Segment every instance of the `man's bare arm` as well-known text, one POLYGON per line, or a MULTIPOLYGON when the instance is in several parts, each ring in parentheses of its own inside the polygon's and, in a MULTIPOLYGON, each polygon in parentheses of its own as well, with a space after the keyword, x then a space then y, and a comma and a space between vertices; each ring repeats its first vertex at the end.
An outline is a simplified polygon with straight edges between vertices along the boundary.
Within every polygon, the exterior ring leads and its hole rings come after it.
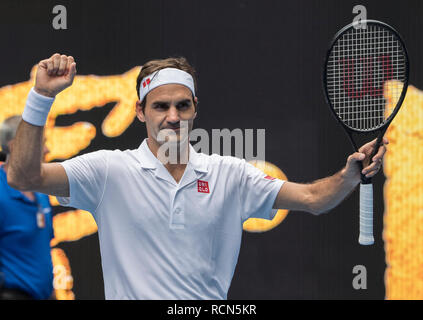
MULTIPOLYGON (((67 176, 63 166, 57 163, 46 164, 42 162, 44 131, 44 126, 41 122, 35 125, 23 120, 20 124, 11 148, 11 154, 10 163, 7 172, 8 184, 17 189, 24 191, 35 191, 58 196, 69 196, 69 185, 67 176)), ((41 61, 38 66, 34 91, 41 96, 53 98, 59 93, 71 85, 76 73, 76 64, 72 57, 56 54, 48 59, 41 61)))
POLYGON ((309 184, 304 184, 289 182, 285 182, 279 192, 273 208, 310 212, 317 215, 328 211, 337 205, 354 190, 358 182, 352 183, 343 177, 343 170, 334 175, 323 179, 321 179, 309 184))
POLYGON ((12 146, 10 162, 8 167, 7 174, 8 184, 14 188, 23 191, 35 191, 53 195, 66 197, 69 196, 69 188, 67 175, 63 167, 57 163, 42 163, 43 135, 43 127, 35 126, 23 121, 20 124, 12 146))
MULTIPOLYGON (((348 156, 346 167, 334 175, 314 182, 309 184, 302 184, 289 182, 285 182, 281 188, 275 201, 274 209, 285 209, 312 212, 314 214, 320 214, 328 211, 335 207, 341 202, 353 191, 360 181, 360 172, 357 162, 362 161, 366 164, 370 163, 368 158, 374 145, 376 140, 364 145, 357 153, 348 156)), ((379 171, 386 148, 383 144, 379 149, 378 153, 374 156, 370 165, 365 166, 362 172, 368 177, 372 177, 379 171)), ((385 138, 383 143, 387 144, 388 142, 385 138)))

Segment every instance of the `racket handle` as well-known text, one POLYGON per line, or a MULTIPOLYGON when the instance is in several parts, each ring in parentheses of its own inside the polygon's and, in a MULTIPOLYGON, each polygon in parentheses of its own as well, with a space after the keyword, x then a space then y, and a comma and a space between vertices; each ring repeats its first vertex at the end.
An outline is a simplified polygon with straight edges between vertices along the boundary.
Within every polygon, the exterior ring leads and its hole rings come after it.
POLYGON ((361 183, 360 186, 360 228, 359 243, 362 245, 371 245, 374 243, 373 230, 373 187, 372 183, 366 184, 361 183))

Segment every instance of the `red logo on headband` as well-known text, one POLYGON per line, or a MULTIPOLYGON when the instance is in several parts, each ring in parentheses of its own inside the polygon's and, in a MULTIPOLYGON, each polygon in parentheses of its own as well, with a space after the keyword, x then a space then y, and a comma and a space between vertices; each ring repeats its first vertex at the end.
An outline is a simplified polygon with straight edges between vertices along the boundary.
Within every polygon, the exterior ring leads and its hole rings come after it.
POLYGON ((142 85, 143 85, 143 89, 144 87, 145 89, 146 85, 150 84, 151 80, 150 82, 150 78, 147 78, 146 81, 144 81, 142 85))

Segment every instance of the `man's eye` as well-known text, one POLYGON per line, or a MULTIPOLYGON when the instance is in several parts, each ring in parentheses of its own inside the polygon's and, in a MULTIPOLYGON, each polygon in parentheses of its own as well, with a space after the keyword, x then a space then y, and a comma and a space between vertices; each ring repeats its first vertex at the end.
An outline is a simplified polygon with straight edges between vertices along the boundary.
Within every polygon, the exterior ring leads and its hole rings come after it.
POLYGON ((177 106, 181 109, 185 109, 189 107, 189 104, 187 103, 182 103, 177 106))

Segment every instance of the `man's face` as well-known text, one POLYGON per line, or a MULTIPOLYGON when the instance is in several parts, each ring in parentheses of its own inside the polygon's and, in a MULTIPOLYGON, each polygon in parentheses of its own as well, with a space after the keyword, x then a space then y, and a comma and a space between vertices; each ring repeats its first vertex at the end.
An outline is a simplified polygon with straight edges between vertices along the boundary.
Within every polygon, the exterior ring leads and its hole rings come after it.
MULTIPOLYGON (((139 100, 136 105, 136 112, 139 120, 146 123, 148 137, 153 139, 158 144, 162 144, 169 139, 167 137, 164 142, 162 136, 178 139, 173 142, 179 142, 185 138, 181 129, 188 126, 188 132, 184 133, 189 135, 193 126, 193 121, 197 115, 191 91, 185 86, 178 84, 166 84, 158 87, 149 92, 146 98, 146 105, 143 113, 139 100), (168 133, 175 133, 175 136, 168 133)), ((194 101, 197 102, 197 97, 194 101)))

